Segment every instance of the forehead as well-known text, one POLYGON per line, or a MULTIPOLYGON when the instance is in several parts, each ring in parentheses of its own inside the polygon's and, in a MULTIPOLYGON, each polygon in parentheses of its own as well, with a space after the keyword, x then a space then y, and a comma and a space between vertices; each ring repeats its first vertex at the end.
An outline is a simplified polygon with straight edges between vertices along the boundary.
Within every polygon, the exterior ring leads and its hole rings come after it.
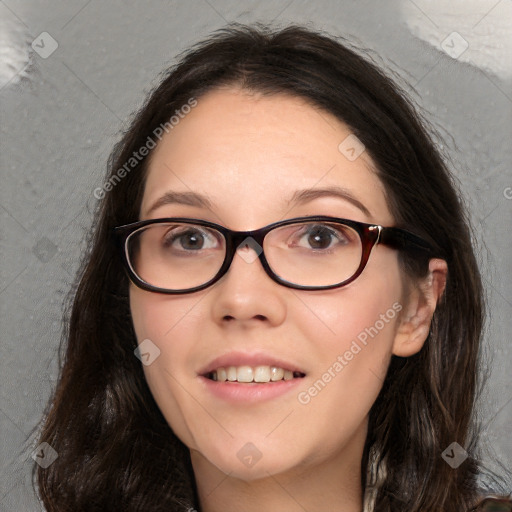
POLYGON ((251 229, 296 214, 329 214, 389 224, 392 218, 387 206, 383 187, 375 172, 373 163, 366 151, 354 159, 354 151, 347 153, 346 148, 358 150, 357 141, 348 127, 326 111, 313 107, 303 99, 283 94, 268 96, 233 88, 213 90, 200 98, 196 106, 179 120, 158 144, 151 154, 140 215, 143 219, 194 213, 213 220, 220 221, 236 229, 251 229), (349 201, 326 197, 316 199, 308 205, 309 210, 290 210, 290 200, 297 190, 324 188, 340 187, 366 207, 369 215, 349 201), (209 207, 167 205, 149 212, 155 202, 169 191, 201 193, 209 198, 209 207), (324 210, 318 210, 321 204, 324 210))

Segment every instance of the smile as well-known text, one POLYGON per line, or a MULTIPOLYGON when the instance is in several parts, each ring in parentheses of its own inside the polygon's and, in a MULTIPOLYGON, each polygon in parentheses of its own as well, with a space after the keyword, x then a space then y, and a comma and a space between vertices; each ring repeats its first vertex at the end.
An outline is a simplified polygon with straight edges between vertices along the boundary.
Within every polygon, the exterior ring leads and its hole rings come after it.
POLYGON ((236 366, 220 367, 212 371, 205 375, 208 379, 221 382, 256 383, 265 383, 281 381, 288 381, 297 378, 303 378, 305 374, 301 372, 291 370, 276 366, 263 365, 257 366, 252 366, 245 365, 241 366, 236 366))

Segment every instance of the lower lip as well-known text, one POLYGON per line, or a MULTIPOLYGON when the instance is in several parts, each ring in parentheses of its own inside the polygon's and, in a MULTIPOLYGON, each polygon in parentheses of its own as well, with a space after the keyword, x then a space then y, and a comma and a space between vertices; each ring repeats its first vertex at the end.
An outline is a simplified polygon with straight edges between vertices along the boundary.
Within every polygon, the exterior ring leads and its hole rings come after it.
POLYGON ((219 398, 228 401, 241 403, 254 402, 258 402, 272 399, 285 394, 298 386, 300 382, 304 382, 302 378, 294 378, 286 381, 284 380, 266 383, 243 383, 227 381, 214 381, 205 377, 201 376, 199 378, 210 393, 219 398))

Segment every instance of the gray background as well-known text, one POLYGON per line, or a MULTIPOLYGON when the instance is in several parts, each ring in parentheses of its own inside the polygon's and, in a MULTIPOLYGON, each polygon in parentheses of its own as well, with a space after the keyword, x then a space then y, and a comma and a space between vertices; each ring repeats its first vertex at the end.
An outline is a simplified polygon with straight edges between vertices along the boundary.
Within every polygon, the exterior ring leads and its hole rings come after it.
MULTIPOLYGON (((202 0, 154 2, 81 0, 48 2, 0 0, 0 17, 19 30, 29 59, 1 87, 1 145, 2 183, 0 201, 1 248, 0 301, 1 340, 0 351, 0 511, 28 511, 41 509, 30 486, 35 431, 57 375, 57 350, 61 329, 61 314, 95 206, 94 188, 101 185, 107 156, 132 112, 139 106, 161 70, 173 62, 178 52, 230 21, 312 22, 310 26, 348 37, 380 54, 384 66, 401 74, 415 89, 407 88, 445 138, 446 147, 472 216, 479 256, 483 266, 490 314, 484 340, 489 362, 490 379, 480 407, 484 425, 483 441, 488 465, 494 467, 492 459, 496 454, 506 467, 512 468, 512 448, 509 440, 512 421, 512 354, 510 343, 512 308, 510 220, 512 201, 505 196, 512 185, 511 164, 512 98, 510 77, 483 70, 453 58, 414 36, 403 18, 403 4, 446 35, 457 30, 470 42, 470 50, 479 50, 479 40, 460 16, 450 16, 451 30, 442 29, 439 13, 428 11, 433 2, 401 0, 382 2, 358 1, 254 1, 202 0), (31 51, 30 43, 45 31, 58 42, 58 49, 46 59, 31 51)), ((486 27, 485 12, 502 8, 497 1, 483 1, 482 19, 477 24, 492 35, 493 27, 486 27)))

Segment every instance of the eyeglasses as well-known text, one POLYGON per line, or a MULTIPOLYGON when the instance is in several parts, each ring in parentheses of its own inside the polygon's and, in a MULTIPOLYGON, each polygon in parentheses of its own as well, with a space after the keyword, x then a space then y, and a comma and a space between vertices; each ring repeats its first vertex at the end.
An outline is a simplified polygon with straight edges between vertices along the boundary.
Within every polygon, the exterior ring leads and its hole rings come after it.
POLYGON ((291 288, 306 290, 325 290, 344 286, 355 280, 364 270, 373 247, 378 244, 427 256, 434 254, 432 246, 420 237, 402 229, 364 223, 346 219, 326 216, 312 216, 283 220, 252 231, 235 231, 208 221, 181 217, 156 219, 141 221, 113 228, 128 273, 133 283, 144 290, 168 294, 178 294, 195 292, 210 286, 223 277, 228 271, 236 253, 249 264, 258 258, 269 277, 278 283, 291 288))

